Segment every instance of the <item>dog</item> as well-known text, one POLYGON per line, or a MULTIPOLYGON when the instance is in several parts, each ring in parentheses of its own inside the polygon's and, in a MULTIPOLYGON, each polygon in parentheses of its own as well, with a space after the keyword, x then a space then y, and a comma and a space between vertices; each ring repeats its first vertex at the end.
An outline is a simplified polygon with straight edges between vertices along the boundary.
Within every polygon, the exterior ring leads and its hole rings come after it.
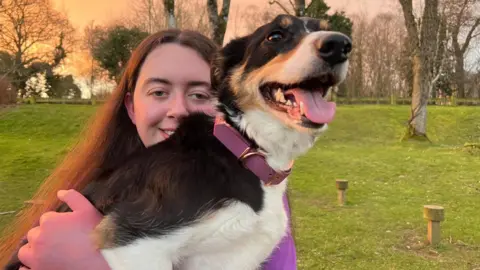
POLYGON ((94 239, 101 252, 113 270, 162 269, 196 270, 201 269, 259 269, 286 234, 288 222, 282 199, 286 190, 288 176, 291 172, 294 160, 308 151, 334 118, 335 104, 324 100, 328 90, 345 80, 348 68, 348 58, 353 46, 350 38, 341 33, 327 30, 325 22, 311 18, 280 15, 247 36, 234 39, 222 48, 213 62, 211 77, 213 92, 218 101, 219 116, 213 117, 200 113, 194 113, 184 118, 175 132, 166 140, 134 154, 118 167, 107 172, 81 192, 104 214, 104 218, 94 231, 94 239))

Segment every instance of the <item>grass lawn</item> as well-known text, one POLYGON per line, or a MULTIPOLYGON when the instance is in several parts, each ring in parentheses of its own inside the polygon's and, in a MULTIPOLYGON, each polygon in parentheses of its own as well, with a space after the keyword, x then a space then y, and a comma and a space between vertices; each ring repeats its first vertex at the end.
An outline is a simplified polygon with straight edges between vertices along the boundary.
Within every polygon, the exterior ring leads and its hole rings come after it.
MULTIPOLYGON (((469 142, 480 142, 480 107, 429 107, 428 132, 433 144, 414 142, 399 143, 409 111, 407 106, 373 106, 340 106, 334 123, 309 154, 297 161, 293 174, 290 178, 290 193, 294 215, 293 219, 300 269, 479 269, 480 263, 480 152, 465 151, 463 144, 469 142), (442 224, 442 241, 437 247, 425 245, 427 226, 422 213, 424 204, 437 204, 445 207, 445 220, 442 224), (350 180, 346 206, 337 206, 335 183, 338 178, 350 180)), ((27 105, 0 112, 0 212, 16 210, 27 200, 42 179, 62 156, 85 122, 97 107, 69 105, 27 105)), ((0 215, 0 227, 10 219, 13 215, 0 215)))

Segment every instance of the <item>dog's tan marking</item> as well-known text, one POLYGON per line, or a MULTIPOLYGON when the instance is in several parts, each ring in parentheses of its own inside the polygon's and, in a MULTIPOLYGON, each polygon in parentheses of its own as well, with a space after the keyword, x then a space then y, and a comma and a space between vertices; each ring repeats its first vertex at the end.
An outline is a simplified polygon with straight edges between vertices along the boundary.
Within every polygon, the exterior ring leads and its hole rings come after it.
POLYGON ((330 23, 326 20, 319 20, 319 25, 320 29, 324 31, 329 30, 330 30, 330 23))
POLYGON ((259 86, 258 82, 252 81, 250 76, 248 76, 242 81, 242 76, 245 71, 245 63, 234 71, 232 73, 230 82, 230 86, 234 93, 237 98, 237 104, 241 110, 247 111, 246 110, 258 108, 262 108, 261 102, 262 98, 259 91, 258 86, 259 86))
POLYGON ((115 230, 115 226, 111 216, 105 216, 102 220, 96 227, 91 235, 94 244, 97 249, 100 249, 111 248, 115 247, 114 240, 115 230))
POLYGON ((297 51, 299 46, 295 46, 295 48, 286 53, 277 55, 277 56, 270 61, 269 62, 265 67, 267 67, 273 65, 282 64, 290 59, 297 51))
POLYGON ((290 26, 293 22, 292 18, 288 17, 283 17, 280 22, 281 27, 286 28, 290 26))

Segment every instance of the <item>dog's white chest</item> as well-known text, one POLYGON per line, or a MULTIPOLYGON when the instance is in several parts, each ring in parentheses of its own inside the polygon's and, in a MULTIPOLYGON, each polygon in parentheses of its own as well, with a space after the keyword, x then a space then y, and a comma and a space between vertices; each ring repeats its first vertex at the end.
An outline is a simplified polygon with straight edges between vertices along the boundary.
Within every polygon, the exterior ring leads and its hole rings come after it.
POLYGON ((122 269, 176 269, 181 270, 200 269, 225 269, 246 270, 255 269, 271 254, 286 232, 288 222, 282 198, 286 182, 278 186, 265 188, 264 206, 260 212, 256 213, 246 204, 239 202, 235 202, 226 207, 203 218, 198 223, 183 228, 160 238, 151 238, 138 240, 129 246, 102 251, 113 270, 122 269))

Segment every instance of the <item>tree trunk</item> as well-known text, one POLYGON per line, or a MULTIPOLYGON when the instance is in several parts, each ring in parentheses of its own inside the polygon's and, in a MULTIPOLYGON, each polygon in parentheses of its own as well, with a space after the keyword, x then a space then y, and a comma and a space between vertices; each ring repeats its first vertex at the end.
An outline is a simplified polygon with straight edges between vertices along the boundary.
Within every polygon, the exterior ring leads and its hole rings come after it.
POLYGON ((224 37, 226 30, 228 20, 230 4, 230 0, 223 0, 222 8, 219 15, 218 11, 217 0, 207 0, 207 8, 209 16, 209 21, 212 32, 212 38, 220 47, 223 43, 224 37))
MULTIPOLYGON (((301 17, 305 16, 305 0, 295 0, 295 12, 296 16, 300 16, 301 17)), ((311 0, 314 1, 316 0, 311 0)))
POLYGON ((177 27, 176 23, 175 14, 175 1, 173 0, 164 0, 164 6, 166 23, 169 29, 170 28, 175 28, 177 27))
POLYGON ((409 123, 407 137, 426 137, 427 111, 427 105, 428 95, 426 89, 428 89, 428 84, 425 77, 425 70, 422 59, 418 54, 413 57, 413 71, 414 75, 413 80, 413 87, 411 109, 411 117, 409 123))
POLYGON ((457 95, 458 98, 464 98, 465 96, 465 82, 464 61, 464 53, 455 51, 455 56, 456 60, 455 67, 455 80, 457 95))
POLYGON ((411 109, 411 116, 408 122, 407 131, 403 139, 419 138, 428 140, 426 127, 427 123, 427 111, 428 97, 431 85, 435 83, 434 75, 434 66, 436 58, 437 49, 439 20, 438 11, 438 0, 426 0, 422 19, 421 32, 418 34, 418 27, 413 12, 412 0, 399 0, 404 14, 405 23, 407 30, 409 43, 412 47, 413 51, 412 57, 413 73, 413 85, 411 109))

